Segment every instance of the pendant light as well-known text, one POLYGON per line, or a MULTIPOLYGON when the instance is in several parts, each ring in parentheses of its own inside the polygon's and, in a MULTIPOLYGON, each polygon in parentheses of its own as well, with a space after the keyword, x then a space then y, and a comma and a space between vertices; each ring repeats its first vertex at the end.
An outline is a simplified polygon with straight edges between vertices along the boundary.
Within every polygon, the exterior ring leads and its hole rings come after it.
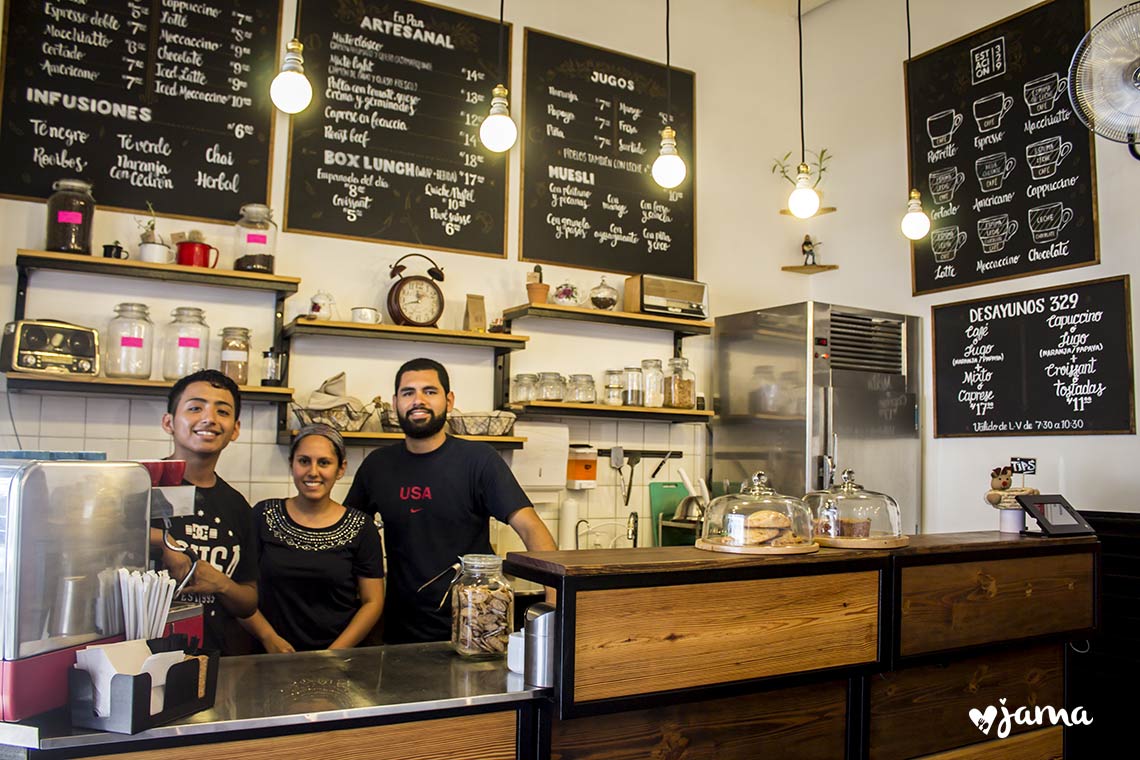
POLYGON ((795 187, 788 199, 788 210, 797 218, 805 219, 814 216, 820 207, 820 199, 814 188, 806 158, 804 104, 803 47, 802 22, 802 0, 797 0, 797 21, 799 45, 800 124, 801 130, 801 162, 797 169, 797 179, 795 187))
POLYGON ((666 60, 667 106, 663 129, 661 131, 661 142, 660 153, 651 168, 652 177, 657 184, 666 189, 675 188, 684 181, 688 169, 676 149, 676 133, 672 126, 673 117, 671 109, 670 9, 670 0, 666 0, 666 60))
POLYGON ((479 132, 481 142, 490 151, 500 153, 509 150, 517 140, 518 130, 509 113, 508 90, 505 85, 503 48, 504 16, 504 0, 500 0, 499 37, 499 60, 498 64, 499 82, 493 89, 489 115, 482 122, 479 132))
POLYGON ((307 108, 312 99, 312 86, 304 72, 302 51, 303 46, 299 39, 299 23, 301 8, 298 1, 295 16, 295 26, 293 39, 287 44, 280 71, 273 80, 270 87, 271 100, 277 109, 287 114, 296 114, 307 108))
MULTIPOLYGON (((921 193, 915 188, 911 188, 909 195, 907 210, 901 222, 901 230, 905 237, 911 240, 918 240, 924 238, 929 232, 931 225, 931 221, 928 215, 923 210, 921 200, 921 193)), ((911 42, 910 0, 906 0, 907 44, 907 62, 909 63, 912 57, 911 42)))

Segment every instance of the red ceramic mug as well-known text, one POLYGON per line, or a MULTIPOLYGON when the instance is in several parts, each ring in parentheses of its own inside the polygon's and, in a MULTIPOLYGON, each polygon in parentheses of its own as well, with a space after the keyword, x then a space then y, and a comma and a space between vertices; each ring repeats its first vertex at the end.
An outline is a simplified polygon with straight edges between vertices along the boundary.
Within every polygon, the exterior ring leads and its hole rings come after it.
POLYGON ((178 265, 211 268, 217 267, 219 253, 218 249, 205 243, 190 241, 182 241, 177 244, 177 254, 176 261, 178 265), (211 250, 213 254, 213 262, 210 255, 211 250))

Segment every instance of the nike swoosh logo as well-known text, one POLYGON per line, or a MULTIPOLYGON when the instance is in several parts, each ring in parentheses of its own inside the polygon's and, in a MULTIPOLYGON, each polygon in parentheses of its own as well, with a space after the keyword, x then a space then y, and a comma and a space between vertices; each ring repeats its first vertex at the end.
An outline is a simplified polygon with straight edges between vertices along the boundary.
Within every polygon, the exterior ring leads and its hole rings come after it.
POLYGON ((420 512, 424 508, 410 508, 410 513, 414 514, 420 512))

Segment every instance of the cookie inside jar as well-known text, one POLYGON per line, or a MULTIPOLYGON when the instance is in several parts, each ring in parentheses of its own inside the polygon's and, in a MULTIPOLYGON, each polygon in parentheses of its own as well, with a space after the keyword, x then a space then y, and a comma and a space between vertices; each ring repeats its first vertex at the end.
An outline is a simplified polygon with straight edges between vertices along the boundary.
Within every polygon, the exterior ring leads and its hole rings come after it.
POLYGON ((741 486, 740 492, 719 497, 710 503, 697 547, 708 550, 741 553, 803 553, 819 549, 813 541, 813 525, 810 511, 800 499, 776 493, 764 472, 757 472, 741 486))

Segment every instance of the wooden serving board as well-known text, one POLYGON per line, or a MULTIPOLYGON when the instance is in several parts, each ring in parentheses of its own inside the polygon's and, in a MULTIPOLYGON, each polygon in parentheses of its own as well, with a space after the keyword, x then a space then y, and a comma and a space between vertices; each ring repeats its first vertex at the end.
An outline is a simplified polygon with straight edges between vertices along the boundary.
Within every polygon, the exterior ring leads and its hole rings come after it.
POLYGON ((907 546, 910 542, 909 536, 873 538, 835 537, 816 536, 814 540, 821 546, 825 547, 845 549, 874 549, 897 548, 907 546))
POLYGON ((749 545, 738 545, 719 540, 715 538, 711 539, 699 538, 695 543, 696 548, 710 551, 739 554, 768 555, 779 555, 808 554, 818 552, 820 545, 815 543, 808 544, 781 546, 749 545))

